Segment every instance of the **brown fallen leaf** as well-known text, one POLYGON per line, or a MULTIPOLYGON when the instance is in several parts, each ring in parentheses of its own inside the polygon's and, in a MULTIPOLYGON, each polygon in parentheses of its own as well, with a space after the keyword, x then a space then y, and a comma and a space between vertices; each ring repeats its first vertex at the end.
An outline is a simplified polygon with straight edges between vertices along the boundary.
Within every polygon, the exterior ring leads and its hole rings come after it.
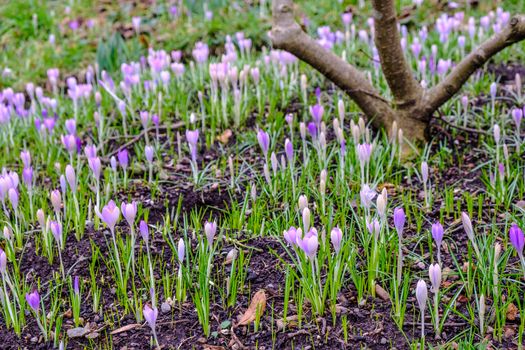
POLYGON ((286 326, 287 327, 290 328, 295 327, 297 326, 297 322, 298 316, 296 315, 291 315, 293 316, 288 316, 286 319, 286 323, 284 319, 278 319, 276 322, 277 327, 278 331, 284 330, 286 326))
POLYGON ((516 320, 518 313, 518 308, 512 303, 510 303, 507 308, 506 312, 506 316, 507 320, 512 321, 516 320))
POLYGON ((225 350, 225 348, 221 346, 210 345, 208 344, 203 344, 203 349, 206 350, 225 350))
POLYGON ((114 330, 111 333, 111 335, 113 335, 121 333, 135 329, 141 327, 141 324, 136 323, 134 324, 129 324, 114 330))
POLYGON ((385 301, 389 301, 390 300, 390 296, 386 290, 382 288, 379 284, 376 284, 375 287, 375 291, 377 295, 378 296, 385 301))
POLYGON ((221 135, 217 136, 217 140, 223 144, 227 144, 232 135, 232 131, 230 129, 226 129, 221 135))
POLYGON ((259 290, 254 295, 250 304, 248 308, 245 312, 240 318, 237 324, 238 325, 244 326, 249 324, 255 320, 258 312, 260 316, 265 312, 266 302, 267 298, 264 290, 259 290))

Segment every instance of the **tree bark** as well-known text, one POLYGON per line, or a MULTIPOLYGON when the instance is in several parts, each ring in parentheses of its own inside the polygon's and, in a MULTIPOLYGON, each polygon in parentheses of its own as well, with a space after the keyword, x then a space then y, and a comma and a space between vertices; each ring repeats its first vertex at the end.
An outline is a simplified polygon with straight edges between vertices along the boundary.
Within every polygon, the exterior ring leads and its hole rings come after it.
POLYGON ((410 141, 416 142, 428 139, 428 129, 433 113, 457 93, 470 76, 496 54, 508 46, 525 39, 525 16, 519 15, 513 16, 508 25, 481 45, 462 60, 441 83, 429 90, 423 89, 415 78, 407 62, 401 47, 395 8, 393 0, 372 0, 374 10, 375 28, 374 39, 380 58, 382 70, 394 98, 391 102, 381 97, 362 72, 332 52, 324 48, 304 32, 295 20, 293 12, 293 0, 273 0, 273 26, 270 35, 274 47, 291 53, 317 70, 343 90, 354 100, 375 127, 390 130, 394 121, 403 132, 405 137, 410 141))

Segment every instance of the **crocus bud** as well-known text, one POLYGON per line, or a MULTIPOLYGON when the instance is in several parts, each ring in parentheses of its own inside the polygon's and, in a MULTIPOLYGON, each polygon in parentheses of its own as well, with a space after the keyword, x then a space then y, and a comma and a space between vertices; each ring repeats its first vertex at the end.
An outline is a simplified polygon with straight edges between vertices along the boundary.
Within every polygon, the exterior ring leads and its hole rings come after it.
POLYGON ((178 255, 178 259, 180 264, 184 261, 185 253, 185 243, 183 239, 181 238, 180 237, 178 244, 178 252, 177 250, 178 255))
POLYGON ((16 211, 18 206, 19 201, 19 197, 18 193, 14 188, 10 188, 8 192, 8 196, 11 204, 14 210, 16 211))
POLYGON ((143 220, 141 220, 139 224, 139 230, 142 238, 147 242, 149 239, 149 229, 147 223, 143 220))
POLYGON ((8 226, 4 226, 3 233, 5 239, 9 241, 11 240, 12 236, 12 231, 8 226))
POLYGON ((311 214, 309 208, 307 207, 305 207, 302 212, 302 214, 303 228, 304 232, 308 232, 310 227, 310 218, 311 214))
POLYGON ((444 232, 443 227, 440 222, 437 222, 432 225, 431 233, 432 231, 432 236, 438 248, 441 246, 444 232))
POLYGON ((501 133, 500 128, 498 124, 494 124, 493 129, 494 139, 497 145, 498 145, 500 141, 501 133))
POLYGON ((314 259, 319 245, 317 233, 317 231, 313 228, 305 234, 303 238, 299 237, 297 237, 297 244, 304 252, 310 259, 314 259))
POLYGON ((146 160, 150 163, 154 162, 153 161, 154 153, 154 148, 151 146, 149 145, 145 147, 145 154, 146 160))
POLYGON ((299 228, 297 229, 293 226, 283 232, 283 235, 288 244, 290 244, 293 248, 297 243, 297 237, 303 236, 302 235, 302 230, 299 228))
POLYGON ((213 241, 216 234, 217 229, 217 225, 215 221, 211 222, 209 222, 207 221, 204 228, 206 237, 207 237, 208 245, 211 247, 213 245, 213 241))
POLYGON ((474 240, 474 234, 472 224, 470 219, 468 215, 464 212, 462 212, 462 221, 463 227, 469 239, 472 241, 474 240))
POLYGON ((429 268, 429 277, 432 285, 431 290, 434 293, 438 293, 441 283, 442 276, 441 267, 437 264, 431 264, 429 268))
POLYGON ((110 164, 113 171, 116 172, 117 170, 117 161, 115 157, 116 156, 112 156, 110 160, 110 164))
POLYGON ((123 202, 121 205, 121 211, 123 216, 126 220, 129 226, 133 227, 137 212, 137 205, 135 201, 130 202, 132 203, 127 203, 123 202))
POLYGON ((31 165, 31 157, 29 152, 27 151, 23 151, 20 153, 20 157, 24 166, 24 168, 29 168, 31 165))
POLYGON ((305 195, 301 195, 300 194, 298 203, 300 212, 302 213, 305 207, 306 208, 308 205, 308 201, 306 196, 305 195))
POLYGON ((340 251, 342 238, 342 232, 338 227, 334 227, 331 231, 330 238, 331 236, 331 241, 335 251, 336 251, 337 254, 340 251))
POLYGON ((145 319, 150 327, 153 331, 155 330, 156 322, 158 314, 158 310, 156 307, 152 308, 149 305, 145 305, 143 310, 143 314, 145 319))
POLYGON ((129 163, 129 159, 128 152, 126 149, 121 149, 123 150, 119 150, 117 154, 118 160, 120 165, 124 170, 127 169, 129 163))
POLYGON ((40 307, 40 297, 38 291, 37 292, 36 290, 31 293, 27 293, 25 297, 28 304, 35 312, 38 312, 40 307))
POLYGON ((306 126, 304 122, 301 122, 300 125, 300 134, 303 141, 305 140, 306 136, 306 126))
POLYGON ((41 228, 41 229, 45 229, 45 215, 43 209, 39 208, 41 209, 38 209, 36 215, 37 215, 37 219, 41 228))
POLYGON ((424 280, 419 280, 416 287, 416 298, 420 309, 422 313, 423 313, 426 307, 428 296, 427 286, 424 280))
POLYGON ((406 217, 403 208, 397 207, 394 211, 394 224, 396 228, 398 235, 402 237, 403 233, 406 217))
POLYGON ((69 164, 68 164, 65 169, 66 179, 72 192, 75 193, 76 193, 77 190, 76 177, 75 171, 73 167, 69 164))
POLYGON ((361 204, 365 209, 369 209, 376 194, 376 192, 370 188, 368 184, 364 184, 361 189, 360 192, 360 196, 361 204))
POLYGON ((293 145, 288 138, 285 141, 285 152, 289 163, 292 163, 293 161, 293 145))
POLYGON ((366 224, 369 233, 373 235, 375 240, 377 241, 379 238, 380 231, 381 229, 379 221, 376 219, 375 219, 372 221, 368 221, 368 218, 366 224))
POLYGON ((257 134, 257 138, 260 146, 266 158, 268 152, 269 146, 270 141, 268 133, 262 130, 259 130, 257 134))
POLYGON ((426 161, 423 161, 421 164, 421 172, 423 183, 427 183, 429 175, 429 170, 428 165, 426 161))
POLYGON ((511 227, 509 233, 509 238, 511 243, 516 250, 521 259, 522 255, 523 257, 523 251, 525 244, 525 240, 523 231, 514 223, 511 227))
MULTIPOLYGON (((93 173, 93 175, 97 181, 100 177, 102 168, 101 161, 99 157, 96 157, 92 158, 88 158, 88 164, 93 173)), ((111 159, 115 159, 114 157, 111 159)))
POLYGON ((78 296, 80 293, 79 281, 79 277, 77 276, 75 276, 74 279, 73 287, 74 293, 78 296))
POLYGON ((0 272, 2 275, 6 272, 7 264, 7 257, 5 252, 0 247, 0 272))
POLYGON ((50 228, 53 235, 56 240, 61 247, 62 244, 62 226, 60 222, 54 221, 50 221, 50 228))
POLYGON ((377 211, 380 217, 383 218, 386 216, 386 198, 382 194, 377 197, 376 204, 377 211))
POLYGON ((51 191, 51 204, 53 205, 53 209, 55 212, 56 213, 60 213, 60 207, 62 204, 62 197, 59 190, 55 190, 51 191))

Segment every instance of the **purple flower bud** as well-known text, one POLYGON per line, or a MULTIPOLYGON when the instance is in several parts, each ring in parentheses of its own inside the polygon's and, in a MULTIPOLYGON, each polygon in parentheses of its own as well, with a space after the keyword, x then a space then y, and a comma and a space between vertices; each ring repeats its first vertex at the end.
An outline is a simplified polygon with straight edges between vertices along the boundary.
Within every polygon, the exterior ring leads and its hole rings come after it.
POLYGON ((100 178, 101 172, 101 162, 100 158, 96 157, 94 158, 88 158, 88 164, 93 173, 94 177, 98 180, 100 178))
POLYGON ((155 127, 159 127, 160 122, 160 118, 158 114, 153 114, 151 118, 152 121, 155 126, 155 127))
POLYGON ((5 252, 0 247, 0 272, 2 275, 6 272, 7 266, 7 257, 5 252))
POLYGON ((513 246, 516 250, 521 259, 523 254, 523 250, 525 245, 525 240, 523 231, 516 225, 518 224, 513 223, 510 229, 509 234, 510 241, 513 246))
POLYGON ((438 222, 437 222, 432 225, 431 233, 432 231, 432 236, 438 248, 441 246, 443 238, 444 232, 443 226, 438 222))
POLYGON ((297 229, 293 226, 286 230, 282 233, 285 239, 292 247, 296 245, 297 239, 297 237, 302 235, 302 233, 301 229, 297 229))
POLYGON ((147 129, 149 123, 150 117, 149 112, 147 111, 140 111, 140 117, 142 125, 144 129, 147 129))
POLYGON ((353 15, 352 14, 351 12, 346 12, 344 13, 343 13, 341 17, 342 17, 342 21, 345 26, 349 26, 351 24, 353 15))
POLYGON ((18 205, 19 201, 19 197, 18 193, 14 188, 10 188, 8 191, 8 196, 12 206, 15 211, 17 210, 18 205))
POLYGON ((147 224, 144 220, 141 220, 139 226, 140 233, 142 238, 147 242, 149 239, 149 228, 147 224))
POLYGON ((257 136, 258 141, 261 148, 266 158, 269 148, 270 141, 268 133, 262 130, 259 130, 257 136))
POLYGON ((72 192, 75 193, 76 193, 77 190, 76 177, 75 171, 73 167, 69 163, 66 167, 65 172, 67 181, 72 192))
POLYGON ((289 163, 292 163, 293 161, 293 153, 294 155, 293 145, 289 139, 287 138, 285 141, 285 152, 289 163))
POLYGON ((519 108, 514 108, 512 112, 513 119, 515 123, 517 128, 519 129, 520 127, 523 116, 523 110, 519 108))
POLYGON ((156 322, 158 314, 158 310, 159 309, 155 308, 152 309, 149 305, 145 305, 143 311, 144 318, 145 318, 148 324, 153 331, 155 331, 156 322))
POLYGON ((315 104, 317 105, 310 106, 309 109, 311 114, 314 121, 317 125, 320 125, 324 112, 324 107, 320 104, 315 104))
POLYGON ((29 168, 31 165, 31 157, 29 151, 23 151, 20 153, 20 157, 22 161, 24 168, 29 168))
POLYGON ((52 233, 54 237, 60 246, 62 245, 62 224, 59 222, 55 221, 51 221, 49 225, 52 233))
POLYGON ((110 164, 113 171, 116 172, 117 170, 117 161, 115 157, 113 155, 110 160, 110 164))
POLYGON ((153 161, 154 153, 154 148, 151 146, 149 145, 145 147, 145 154, 146 160, 150 163, 154 162, 153 161))
POLYGON ((317 125, 313 122, 309 122, 307 126, 308 131, 311 137, 315 140, 317 137, 317 125))
POLYGON ((403 208, 399 207, 394 209, 394 224, 396 229, 399 236, 402 236, 406 219, 406 217, 403 208))
POLYGON ((304 236, 303 238, 297 236, 297 244, 304 252, 310 259, 314 259, 316 255, 319 244, 318 239, 317 232, 315 228, 311 228, 304 236))
POLYGON ((75 152, 77 149, 77 141, 75 136, 73 135, 62 135, 61 139, 62 143, 68 152, 71 153, 75 152))
POLYGON ((75 276, 74 279, 73 287, 74 293, 78 296, 80 294, 79 281, 79 277, 77 276, 75 276))
POLYGON ((108 204, 107 205, 103 207, 102 212, 99 211, 98 207, 95 207, 95 211, 96 213, 103 222, 109 227, 111 231, 114 231, 115 226, 118 221, 120 217, 120 211, 118 207, 116 205, 113 200, 110 200, 108 204))
POLYGON ((95 158, 97 155, 97 147, 94 145, 88 145, 84 147, 84 151, 86 156, 88 159, 93 158, 95 158))
POLYGON ((197 129, 192 131, 190 130, 186 130, 186 138, 190 149, 191 157, 193 162, 196 162, 197 158, 197 147, 199 136, 199 130, 197 129))
POLYGON ((181 238, 180 237, 178 244, 178 252, 177 250, 178 255, 178 259, 180 264, 184 261, 185 253, 185 243, 183 239, 181 238))
POLYGON ((331 231, 331 241, 334 248, 336 252, 340 252, 339 251, 341 247, 342 237, 342 232, 338 227, 334 227, 331 231))
POLYGON ((25 184, 29 190, 32 186, 33 180, 33 171, 32 167, 26 167, 25 169, 24 167, 22 174, 22 178, 25 184))
POLYGON ((27 302, 30 307, 36 312, 38 312, 40 308, 40 297, 38 291, 37 292, 36 290, 31 293, 27 293, 25 296, 27 302))
POLYGON ((67 119, 65 122, 65 127, 68 133, 68 134, 73 135, 77 134, 76 133, 76 123, 75 119, 67 119))
POLYGON ((497 85, 494 81, 492 84, 491 82, 490 89, 490 94, 492 99, 494 99, 496 97, 497 91, 497 85))
POLYGON ((53 190, 50 196, 52 205, 54 209, 55 213, 59 213, 61 209, 61 195, 59 190, 53 190))
POLYGON ((117 154, 118 160, 120 165, 124 170, 127 169, 127 168, 129 164, 129 158, 127 149, 124 148, 124 149, 119 150, 117 154))
POLYGON ((428 293, 427 286, 424 280, 419 280, 416 287, 416 298, 421 312, 425 312, 424 311, 426 307, 426 303, 428 299, 428 293))
POLYGON ((372 149, 372 145, 367 143, 363 143, 365 144, 361 144, 357 145, 357 153, 360 163, 364 165, 370 161, 372 149))
POLYGON ((135 201, 130 202, 132 203, 127 203, 123 202, 121 205, 121 211, 123 216, 126 220, 129 226, 133 227, 137 212, 137 205, 135 201))
POLYGON ((207 221, 204 228, 206 237, 207 237, 208 245, 211 247, 213 244, 214 237, 216 233, 217 229, 217 225, 215 221, 211 222, 209 222, 207 221))
POLYGON ((431 288, 432 292, 437 293, 440 287, 442 278, 442 273, 439 264, 434 264, 429 266, 429 278, 431 282, 432 286, 431 288))
POLYGON ((426 161, 425 161, 421 163, 421 172, 423 183, 427 183, 428 181, 429 174, 429 170, 428 165, 426 161))

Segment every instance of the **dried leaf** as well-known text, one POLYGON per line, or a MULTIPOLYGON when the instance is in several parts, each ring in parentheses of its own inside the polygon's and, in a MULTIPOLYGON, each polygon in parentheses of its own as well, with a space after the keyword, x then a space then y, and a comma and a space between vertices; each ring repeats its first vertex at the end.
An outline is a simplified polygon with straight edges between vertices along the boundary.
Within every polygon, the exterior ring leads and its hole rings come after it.
POLYGON ((255 320, 259 311, 260 316, 264 313, 266 305, 266 301, 267 299, 266 294, 264 290, 260 290, 255 293, 249 306, 245 313, 241 317, 238 323, 238 325, 244 326, 249 324, 255 320))
POLYGON ((210 345, 208 344, 203 344, 203 349, 206 350, 225 350, 225 348, 221 346, 210 345))
POLYGON ((516 320, 518 313, 518 308, 512 303, 510 303, 507 308, 506 315, 507 320, 512 321, 516 320))
POLYGON ((121 333, 135 329, 141 327, 141 325, 137 323, 133 324, 129 324, 112 331, 111 334, 112 335, 118 334, 121 333))
POLYGON ((230 129, 226 129, 221 135, 217 136, 217 140, 223 144, 227 144, 232 135, 232 131, 230 129))
POLYGON ((385 289, 384 289, 378 284, 376 284, 375 287, 375 291, 377 295, 378 296, 385 301, 389 301, 390 300, 390 296, 385 289))

